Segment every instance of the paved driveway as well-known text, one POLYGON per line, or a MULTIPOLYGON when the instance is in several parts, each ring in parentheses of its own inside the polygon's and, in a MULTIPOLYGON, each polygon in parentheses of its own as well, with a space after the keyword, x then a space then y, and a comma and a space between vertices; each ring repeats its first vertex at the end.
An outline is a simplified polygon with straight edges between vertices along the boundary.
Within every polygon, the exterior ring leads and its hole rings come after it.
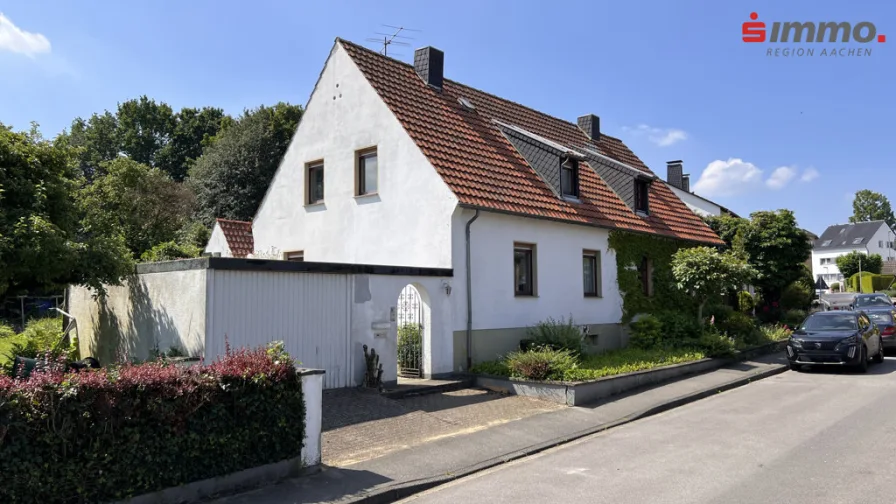
POLYGON ((788 372, 526 459, 433 490, 404 501, 419 504, 453 504, 459 502, 519 503, 538 502, 638 504, 845 503, 892 504, 896 499, 896 360, 891 357, 864 375, 841 371, 788 372))

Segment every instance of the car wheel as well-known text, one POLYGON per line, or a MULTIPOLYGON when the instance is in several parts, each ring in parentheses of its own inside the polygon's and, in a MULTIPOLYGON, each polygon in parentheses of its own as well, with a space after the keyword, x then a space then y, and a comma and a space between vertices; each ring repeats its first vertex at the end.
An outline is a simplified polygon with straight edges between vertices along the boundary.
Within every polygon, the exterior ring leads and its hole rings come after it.
POLYGON ((883 346, 881 341, 879 345, 879 350, 877 354, 876 354, 874 358, 874 362, 879 364, 884 362, 885 358, 885 356, 883 346))
POLYGON ((868 362, 867 349, 865 345, 863 345, 860 350, 860 357, 859 362, 856 366, 857 371, 861 373, 865 373, 868 369, 869 365, 868 362))
POLYGON ((789 365, 790 370, 795 371, 800 371, 802 370, 802 366, 798 364, 791 362, 789 365))

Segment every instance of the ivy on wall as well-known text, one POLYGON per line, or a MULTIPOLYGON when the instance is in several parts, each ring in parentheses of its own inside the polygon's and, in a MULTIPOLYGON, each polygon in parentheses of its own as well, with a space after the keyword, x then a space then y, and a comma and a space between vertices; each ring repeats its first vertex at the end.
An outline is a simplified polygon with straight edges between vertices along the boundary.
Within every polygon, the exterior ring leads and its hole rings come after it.
POLYGON ((623 301, 623 323, 627 323, 638 313, 654 313, 665 310, 685 311, 696 314, 696 305, 692 298, 677 288, 672 274, 671 263, 673 255, 679 248, 697 246, 693 243, 661 237, 614 230, 609 233, 609 247, 616 255, 618 285, 623 301), (652 278, 652 295, 648 296, 644 294, 637 268, 645 256, 651 262, 652 278))

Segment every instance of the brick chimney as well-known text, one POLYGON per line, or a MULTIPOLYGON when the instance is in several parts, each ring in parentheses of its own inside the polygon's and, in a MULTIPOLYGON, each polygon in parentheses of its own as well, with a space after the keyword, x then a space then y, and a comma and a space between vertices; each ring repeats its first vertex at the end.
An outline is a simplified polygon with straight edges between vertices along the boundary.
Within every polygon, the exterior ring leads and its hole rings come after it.
POLYGON ((591 114, 577 118, 578 127, 591 139, 596 142, 600 139, 600 121, 598 116, 591 114))
POLYGON ((414 65, 416 73, 421 77, 426 84, 440 90, 442 89, 444 68, 444 53, 436 48, 427 46, 416 50, 414 57, 414 65))
POLYGON ((685 174, 683 175, 682 176, 682 190, 683 190, 690 193, 689 180, 689 174, 685 174))
POLYGON ((667 161, 667 182, 674 187, 679 189, 686 190, 683 186, 683 166, 681 160, 667 161))

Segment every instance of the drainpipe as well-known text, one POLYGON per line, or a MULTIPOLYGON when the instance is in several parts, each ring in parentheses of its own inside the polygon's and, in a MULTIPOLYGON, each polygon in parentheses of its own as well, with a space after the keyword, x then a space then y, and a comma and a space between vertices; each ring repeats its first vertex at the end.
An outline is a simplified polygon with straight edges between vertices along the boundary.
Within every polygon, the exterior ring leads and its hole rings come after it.
POLYGON ((466 255, 466 271, 467 325, 466 329, 467 371, 471 370, 472 364, 472 302, 471 257, 471 233, 470 231, 472 223, 479 217, 480 210, 476 209, 474 216, 466 223, 465 235, 466 255))

